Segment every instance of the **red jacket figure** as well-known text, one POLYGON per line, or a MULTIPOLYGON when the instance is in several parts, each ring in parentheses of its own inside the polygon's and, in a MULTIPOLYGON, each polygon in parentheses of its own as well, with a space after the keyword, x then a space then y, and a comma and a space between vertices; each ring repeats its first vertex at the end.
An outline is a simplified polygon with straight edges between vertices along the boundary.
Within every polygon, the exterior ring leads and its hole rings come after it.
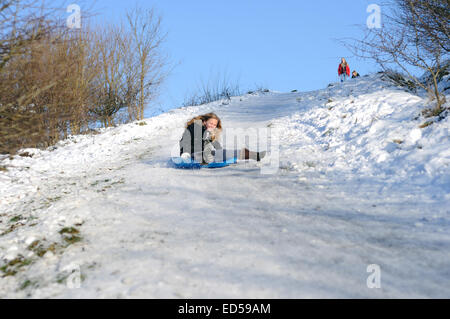
POLYGON ((350 77, 350 70, 349 66, 345 61, 345 67, 342 62, 341 64, 340 62, 338 69, 338 75, 340 76, 342 74, 346 73, 348 77, 349 75, 350 77))

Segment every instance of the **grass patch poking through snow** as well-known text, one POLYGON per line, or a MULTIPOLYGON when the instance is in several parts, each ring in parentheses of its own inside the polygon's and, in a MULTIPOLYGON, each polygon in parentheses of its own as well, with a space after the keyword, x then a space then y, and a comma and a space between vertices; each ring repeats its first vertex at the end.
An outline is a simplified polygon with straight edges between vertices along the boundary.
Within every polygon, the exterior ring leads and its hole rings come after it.
POLYGON ((433 123, 432 121, 428 121, 424 123, 419 126, 419 128, 424 128, 429 126, 433 124, 433 123))
MULTIPOLYGON (((19 255, 14 259, 0 267, 0 272, 2 273, 2 277, 13 276, 15 275, 25 267, 32 264, 49 253, 55 255, 63 252, 64 249, 71 245, 81 241, 83 239, 79 235, 80 231, 74 227, 65 227, 60 230, 59 233, 62 237, 64 244, 54 242, 48 243, 45 238, 43 239, 33 241, 27 248, 27 250, 35 254, 38 258, 26 258, 21 255, 19 255)), ((21 285, 20 289, 24 289, 33 284, 32 282, 27 283, 26 281, 21 285)), ((18 218, 22 216, 15 216, 18 218)))
POLYGON ((33 252, 39 257, 43 257, 47 252, 50 252, 56 255, 57 249, 61 247, 58 243, 51 243, 50 245, 46 245, 42 242, 38 240, 37 240, 33 242, 33 243, 29 245, 27 249, 33 252))
POLYGON ((10 261, 5 265, 1 267, 0 266, 0 270, 3 274, 2 277, 13 276, 16 274, 20 271, 22 267, 29 265, 32 263, 32 259, 27 259, 20 255, 16 258, 10 261))
POLYGON ((79 236, 76 236, 79 234, 79 230, 73 227, 66 227, 62 229, 58 232, 63 236, 64 241, 69 245, 75 244, 76 243, 82 240, 83 239, 79 236))

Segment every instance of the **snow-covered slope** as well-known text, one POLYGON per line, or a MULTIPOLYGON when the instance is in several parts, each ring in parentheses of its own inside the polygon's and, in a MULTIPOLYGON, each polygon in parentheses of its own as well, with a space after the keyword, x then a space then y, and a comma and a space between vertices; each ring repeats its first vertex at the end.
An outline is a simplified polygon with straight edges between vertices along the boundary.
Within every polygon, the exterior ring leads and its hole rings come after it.
MULTIPOLYGON (((381 80, 379 75, 372 75, 312 92, 252 94, 234 98, 229 102, 177 109, 143 121, 104 130, 98 135, 75 136, 46 151, 32 149, 22 150, 32 156, 17 156, 0 162, 7 170, 0 173, 0 297, 98 297, 201 298, 404 297, 450 297, 450 162, 449 117, 420 129, 427 120, 419 115, 428 102, 425 98, 412 95, 381 80), (217 170, 175 170, 168 165, 168 159, 182 134, 185 122, 194 116, 209 111, 217 112, 225 128, 253 128, 278 130, 280 144, 278 170, 272 174, 262 174, 261 169, 276 160, 274 152, 260 163, 251 161, 217 170), (381 272, 381 289, 369 289, 367 266, 377 264, 381 272)), ((252 139, 250 148, 267 147, 262 140, 257 146, 252 139)))

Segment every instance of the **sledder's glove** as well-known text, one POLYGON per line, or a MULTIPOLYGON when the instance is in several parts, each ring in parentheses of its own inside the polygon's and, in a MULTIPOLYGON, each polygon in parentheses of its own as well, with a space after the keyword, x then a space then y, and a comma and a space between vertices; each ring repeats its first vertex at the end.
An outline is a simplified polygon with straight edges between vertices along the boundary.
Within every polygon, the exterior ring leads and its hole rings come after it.
POLYGON ((203 139, 205 143, 212 142, 212 133, 210 131, 206 130, 204 134, 203 139))
POLYGON ((223 148, 217 140, 213 140, 213 136, 215 135, 215 131, 212 131, 206 130, 203 137, 204 146, 203 157, 203 161, 209 164, 215 161, 215 156, 216 150, 219 150, 223 148))
POLYGON ((191 154, 187 153, 183 153, 181 156, 182 159, 184 163, 188 163, 191 162, 191 154))
POLYGON ((204 162, 209 163, 207 164, 214 162, 215 158, 215 149, 212 143, 210 142, 204 145, 203 158, 204 162))

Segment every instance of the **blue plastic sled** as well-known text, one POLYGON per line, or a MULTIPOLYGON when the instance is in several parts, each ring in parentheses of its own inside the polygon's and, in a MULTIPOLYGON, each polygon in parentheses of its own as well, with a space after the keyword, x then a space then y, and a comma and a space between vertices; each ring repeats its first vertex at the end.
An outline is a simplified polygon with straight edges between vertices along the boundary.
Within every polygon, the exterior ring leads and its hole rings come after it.
POLYGON ((172 157, 171 160, 172 166, 173 164, 175 168, 182 169, 191 169, 212 168, 216 168, 225 167, 231 164, 233 164, 237 163, 237 158, 235 158, 229 159, 223 162, 215 162, 208 164, 202 164, 191 159, 190 162, 187 162, 183 161, 181 157, 172 157))

